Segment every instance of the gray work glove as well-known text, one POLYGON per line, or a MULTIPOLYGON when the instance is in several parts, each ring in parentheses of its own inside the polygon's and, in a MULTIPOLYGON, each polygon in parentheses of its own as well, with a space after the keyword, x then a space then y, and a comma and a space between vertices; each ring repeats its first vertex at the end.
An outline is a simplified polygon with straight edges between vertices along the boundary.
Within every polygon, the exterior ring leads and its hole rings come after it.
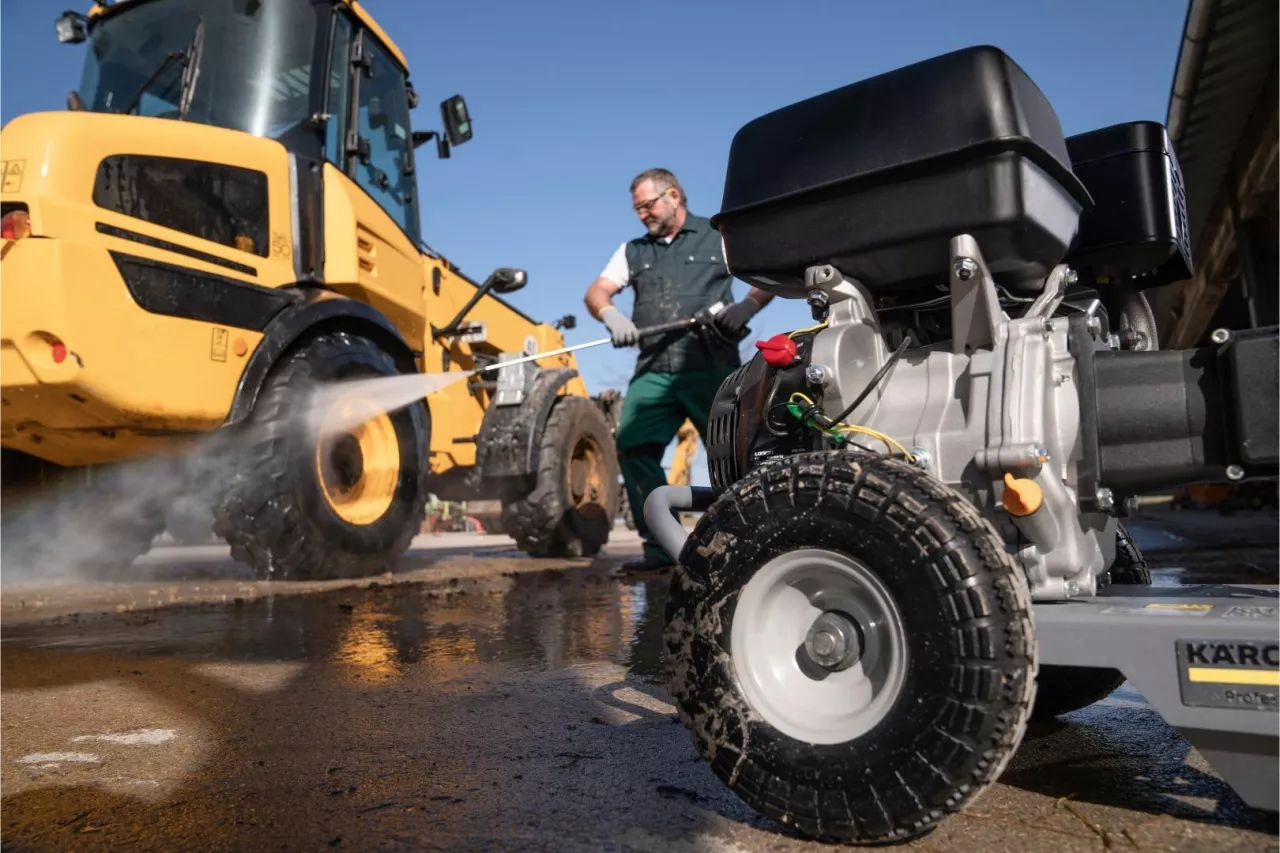
POLYGON ((600 317, 611 333, 613 345, 617 348, 633 345, 638 341, 638 329, 632 321, 612 306, 608 306, 601 312, 600 317))
POLYGON ((751 297, 747 296, 742 300, 731 305, 720 312, 713 320, 713 324, 732 339, 741 334, 746 327, 748 323, 761 308, 751 297))

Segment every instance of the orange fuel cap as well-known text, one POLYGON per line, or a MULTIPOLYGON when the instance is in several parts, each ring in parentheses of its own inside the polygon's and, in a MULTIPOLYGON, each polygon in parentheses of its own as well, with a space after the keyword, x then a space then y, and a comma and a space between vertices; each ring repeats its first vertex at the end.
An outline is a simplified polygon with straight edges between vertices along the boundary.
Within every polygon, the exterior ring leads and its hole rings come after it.
POLYGON ((1041 488, 1033 480, 1024 478, 1015 478, 1011 473, 1006 473, 1004 479, 1006 487, 1002 496, 1003 507, 1013 516, 1027 516, 1037 511, 1041 506, 1043 497, 1041 488))

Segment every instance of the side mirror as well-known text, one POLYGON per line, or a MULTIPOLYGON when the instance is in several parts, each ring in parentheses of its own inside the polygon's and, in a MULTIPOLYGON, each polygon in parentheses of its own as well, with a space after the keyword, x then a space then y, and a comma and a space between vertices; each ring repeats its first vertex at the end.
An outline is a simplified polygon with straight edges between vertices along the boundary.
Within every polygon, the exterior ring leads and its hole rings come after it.
POLYGON ((526 270, 515 268, 498 268, 478 287, 473 295, 446 326, 433 330, 433 339, 447 338, 458 334, 462 321, 477 303, 486 295, 490 293, 506 294, 520 290, 527 282, 526 270))
POLYGON ((568 314, 552 323, 554 328, 566 330, 573 330, 576 326, 576 316, 572 314, 568 314))
POLYGON ((451 145, 461 145, 472 138, 472 125, 464 98, 460 95, 455 95, 441 103, 441 113, 447 139, 451 145))
POLYGON ((437 154, 439 159, 448 159, 450 156, 450 149, 448 141, 442 135, 435 131, 414 131, 412 134, 412 142, 414 150, 434 138, 437 142, 437 154))
POLYGON ((523 288, 527 283, 527 274, 525 270, 514 268, 497 268, 491 276, 493 282, 492 291, 499 294, 507 294, 515 292, 523 288))
POLYGON ((84 42, 87 38, 87 19, 82 15, 76 12, 68 10, 61 15, 55 22, 55 28, 57 36, 59 42, 65 44, 76 44, 84 42))

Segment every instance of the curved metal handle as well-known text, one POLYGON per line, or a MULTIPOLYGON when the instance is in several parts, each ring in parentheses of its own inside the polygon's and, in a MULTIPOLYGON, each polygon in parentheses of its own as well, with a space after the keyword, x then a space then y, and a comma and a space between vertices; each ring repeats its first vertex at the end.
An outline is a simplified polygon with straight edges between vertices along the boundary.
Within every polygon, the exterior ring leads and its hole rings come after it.
POLYGON ((704 487, 676 486, 665 485, 654 490, 646 500, 643 511, 645 520, 658 544, 677 562, 688 538, 688 533, 675 514, 682 511, 705 511, 714 501, 715 495, 712 489, 704 487))

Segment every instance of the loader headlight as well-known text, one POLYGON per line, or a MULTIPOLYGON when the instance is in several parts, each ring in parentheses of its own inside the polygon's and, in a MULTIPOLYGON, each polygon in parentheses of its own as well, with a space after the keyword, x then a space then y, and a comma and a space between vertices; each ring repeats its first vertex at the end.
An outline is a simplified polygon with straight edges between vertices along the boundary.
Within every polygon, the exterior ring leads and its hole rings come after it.
POLYGON ((79 44, 87 39, 87 22, 83 16, 73 11, 66 11, 56 20, 55 26, 58 42, 65 44, 79 44))

